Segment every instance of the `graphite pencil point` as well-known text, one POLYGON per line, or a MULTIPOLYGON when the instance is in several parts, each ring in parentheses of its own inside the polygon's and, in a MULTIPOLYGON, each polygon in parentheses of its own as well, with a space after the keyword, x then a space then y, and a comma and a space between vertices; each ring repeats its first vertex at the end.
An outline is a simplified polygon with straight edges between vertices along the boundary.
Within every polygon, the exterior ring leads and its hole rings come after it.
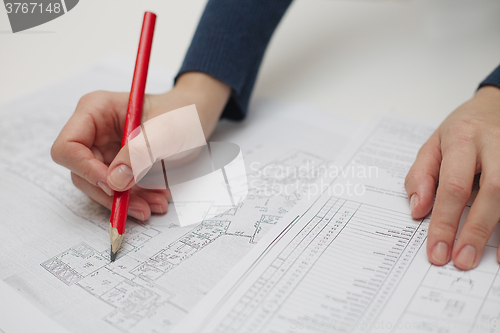
POLYGON ((117 256, 117 252, 113 252, 113 250, 111 246, 110 257, 111 261, 113 262, 115 261, 117 256))

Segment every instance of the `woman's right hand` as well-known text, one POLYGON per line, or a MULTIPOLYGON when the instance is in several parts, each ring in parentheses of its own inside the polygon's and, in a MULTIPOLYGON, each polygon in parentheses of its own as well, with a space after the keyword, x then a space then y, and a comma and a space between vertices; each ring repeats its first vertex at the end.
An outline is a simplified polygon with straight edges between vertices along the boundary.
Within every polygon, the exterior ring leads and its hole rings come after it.
MULTIPOLYGON (((149 190, 140 188, 135 184, 127 145, 120 149, 128 102, 129 94, 103 91, 97 91, 86 95, 81 98, 74 113, 62 130, 52 147, 51 154, 54 161, 70 170, 73 184, 85 193, 94 201, 110 209, 112 205, 114 191, 131 190, 128 214, 136 219, 147 220, 152 213, 163 213, 167 211, 170 194, 168 190, 149 190)), ((192 104, 196 105, 203 130, 207 139, 213 132, 231 92, 230 87, 207 74, 196 72, 188 72, 179 77, 175 86, 171 91, 160 95, 146 95, 144 101, 142 123, 170 111, 192 104)))

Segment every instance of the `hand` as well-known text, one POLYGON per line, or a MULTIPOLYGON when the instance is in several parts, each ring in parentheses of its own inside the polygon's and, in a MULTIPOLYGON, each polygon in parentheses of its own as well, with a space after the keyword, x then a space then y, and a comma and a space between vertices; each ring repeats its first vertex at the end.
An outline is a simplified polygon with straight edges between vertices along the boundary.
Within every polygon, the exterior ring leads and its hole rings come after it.
MULTIPOLYGON (((114 191, 123 191, 131 188, 131 195, 128 214, 140 220, 147 220, 152 213, 163 213, 167 211, 170 194, 167 190, 146 190, 135 185, 127 146, 120 149, 129 95, 128 93, 119 93, 99 91, 86 95, 81 98, 73 115, 65 126, 52 146, 51 153, 53 160, 71 170, 71 175, 74 185, 85 193, 94 201, 110 209, 112 205, 114 191)), ((196 72, 189 72, 180 76, 173 90, 161 95, 146 95, 144 101, 142 123, 164 113, 192 104, 196 105, 205 137, 208 138, 214 130, 223 109, 230 95, 230 87, 208 75, 196 72)))
MULTIPOLYGON (((409 198, 413 218, 420 219, 429 213, 433 204, 436 184, 439 180, 433 211, 428 232, 427 253, 431 263, 437 265, 446 265, 452 258, 456 267, 463 270, 475 268, 479 262, 486 244, 500 218, 500 89, 492 86, 485 86, 478 90, 475 96, 450 114, 422 147, 405 180, 405 187, 409 198), (476 173, 480 173, 480 189, 456 242, 455 240, 460 217, 470 197, 474 178, 476 173)), ((500 261, 500 250, 496 255, 500 261)))

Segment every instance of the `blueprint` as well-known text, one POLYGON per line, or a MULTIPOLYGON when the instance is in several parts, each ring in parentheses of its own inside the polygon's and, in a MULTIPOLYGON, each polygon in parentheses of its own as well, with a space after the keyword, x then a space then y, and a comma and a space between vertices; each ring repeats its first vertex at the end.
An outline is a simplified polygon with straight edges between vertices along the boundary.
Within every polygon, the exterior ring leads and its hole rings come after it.
MULTIPOLYGON (((330 169, 355 133, 356 123, 302 106, 292 106, 264 100, 255 102, 251 107, 248 119, 240 123, 221 121, 211 140, 233 142, 240 146, 246 166, 249 188, 248 197, 232 209, 214 206, 210 208, 212 217, 192 226, 180 228, 175 214, 153 215, 146 223, 129 219, 119 258, 113 263, 109 261, 109 211, 93 202, 72 185, 68 171, 51 161, 49 152, 51 145, 83 94, 100 89, 118 91, 128 91, 134 63, 113 59, 101 63, 62 82, 0 107, 0 147, 3 157, 0 163, 0 206, 3 212, 0 221, 0 279, 19 295, 61 326, 72 332, 166 332, 173 328, 226 274, 243 257, 298 203, 312 199, 309 194, 311 186, 325 182, 328 176, 311 170, 330 169)), ((148 93, 159 93, 169 90, 172 76, 162 72, 151 70, 147 88, 148 93)), ((4 319, 0 312, 0 331, 4 319)), ((0 303, 10 301, 0 297, 0 303)))
MULTIPOLYGON (((175 333, 242 332, 411 332, 499 332, 500 308, 500 272, 496 254, 500 240, 499 226, 489 240, 479 266, 471 271, 462 271, 455 268, 452 263, 439 267, 429 264, 425 250, 429 217, 416 221, 412 219, 403 185, 404 177, 421 145, 432 132, 435 127, 398 117, 384 117, 365 130, 348 151, 350 155, 345 160, 345 167, 377 167, 378 172, 364 178, 362 173, 346 173, 333 182, 314 203, 301 202, 244 258, 236 266, 196 307, 176 329, 175 333), (357 194, 335 193, 335 189, 343 188, 358 177, 366 190, 357 194)), ((463 217, 468 213, 474 194, 465 210, 463 217)))

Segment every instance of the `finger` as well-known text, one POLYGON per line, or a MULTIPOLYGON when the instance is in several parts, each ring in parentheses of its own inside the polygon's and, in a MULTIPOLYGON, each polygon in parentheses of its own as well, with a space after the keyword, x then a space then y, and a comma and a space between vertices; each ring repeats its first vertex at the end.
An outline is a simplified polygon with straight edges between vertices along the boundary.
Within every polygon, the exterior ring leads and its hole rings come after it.
POLYGON ((167 212, 168 208, 168 197, 166 191, 157 191, 138 188, 133 188, 132 194, 136 195, 144 199, 149 205, 152 212, 162 214, 167 212))
POLYGON ((94 154, 95 158, 102 162, 106 165, 109 165, 113 160, 119 151, 121 147, 121 143, 117 142, 112 142, 108 144, 105 144, 107 145, 96 147, 98 146, 92 146, 91 149, 92 153, 94 154))
POLYGON ((443 149, 443 157, 435 203, 428 231, 427 252, 429 260, 436 265, 443 265, 449 262, 451 255, 451 251, 455 239, 459 221, 464 208, 470 196, 476 167, 477 155, 474 146, 467 144, 452 145, 449 149, 443 149))
POLYGON ((127 94, 98 92, 83 97, 80 101, 75 112, 63 129, 54 143, 51 150, 51 154, 54 161, 59 164, 66 167, 79 176, 83 178, 93 185, 98 185, 99 182, 106 183, 107 167, 103 162, 96 158, 91 149, 92 146, 99 146, 114 140, 120 140, 120 133, 117 133, 116 128, 121 128, 121 117, 116 116, 121 108, 126 109, 127 94))
POLYGON ((98 161, 103 162, 104 162, 104 158, 102 153, 101 153, 100 149, 95 146, 93 146, 92 145, 91 150, 94 156, 98 161))
POLYGON ((109 166, 107 181, 114 190, 123 191, 130 188, 134 185, 150 170, 153 165, 152 151, 149 145, 151 141, 148 141, 147 136, 142 132, 141 127, 138 127, 130 134, 126 145, 122 147, 109 166))
POLYGON ((453 249, 452 259, 455 265, 459 269, 467 270, 477 267, 487 242, 491 235, 500 218, 500 179, 500 173, 497 168, 500 164, 500 153, 492 148, 490 151, 485 151, 483 156, 489 156, 483 159, 482 164, 481 186, 477 196, 471 208, 453 249))
POLYGON ((160 194, 160 195, 164 197, 167 202, 171 199, 171 194, 169 190, 167 188, 166 190, 162 189, 148 189, 142 188, 138 186, 136 186, 132 188, 133 191, 137 191, 141 192, 142 191, 160 194))
MULTIPOLYGON (((177 153, 190 151, 194 152, 184 157, 197 157, 196 152, 201 151, 201 147, 205 146, 205 138, 195 106, 187 106, 182 114, 178 112, 168 112, 149 120, 140 127, 134 129, 127 139, 127 145, 122 148, 109 167, 107 181, 111 188, 118 191, 126 190, 138 182, 155 166, 155 162, 162 160, 166 157, 171 157, 177 153)), ((149 184, 156 188, 164 186, 164 176, 158 184, 149 184)))
MULTIPOLYGON (((106 182, 101 181, 97 181, 97 185, 109 196, 112 196, 114 193, 114 191, 108 186, 106 182)), ((104 162, 104 158, 99 148, 93 146, 92 145, 91 150, 95 158, 96 159, 101 162, 104 162)))
POLYGON ((439 172, 441 161, 441 153, 439 136, 437 130, 420 149, 416 159, 409 171, 405 179, 405 187, 410 203, 411 214, 413 218, 418 219, 425 217, 430 211, 434 202, 435 190, 436 184, 439 176, 439 172))
POLYGON ((107 175, 107 182, 113 190, 120 191, 124 191, 130 188, 135 185, 134 173, 133 172, 130 160, 130 157, 128 145, 125 145, 118 153, 110 164, 107 175))
MULTIPOLYGON (((94 186, 81 177, 74 173, 71 173, 71 177, 73 182, 75 186, 86 194, 94 201, 98 203, 111 210, 112 207, 113 197, 108 195, 98 187, 94 186)), ((151 213, 150 207, 147 201, 140 197, 134 194, 131 194, 129 202, 129 206, 128 215, 140 220, 144 221, 150 217, 151 213)))
POLYGON ((100 151, 102 152, 103 158, 103 162, 107 165, 109 166, 120 150, 121 148, 121 142, 113 142, 109 144, 108 145, 99 147, 100 151))

